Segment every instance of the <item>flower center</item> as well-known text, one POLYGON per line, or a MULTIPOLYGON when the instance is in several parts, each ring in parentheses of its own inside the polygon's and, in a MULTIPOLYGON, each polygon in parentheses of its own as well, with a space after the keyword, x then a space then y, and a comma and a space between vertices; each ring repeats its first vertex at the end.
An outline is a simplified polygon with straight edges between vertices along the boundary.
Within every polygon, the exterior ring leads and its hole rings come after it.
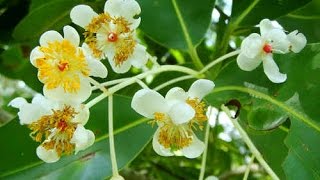
POLYGON ((263 47, 263 51, 266 53, 272 53, 272 46, 269 44, 265 44, 263 47))
POLYGON ((192 131, 189 127, 188 125, 177 125, 172 122, 172 120, 163 113, 155 112, 154 117, 155 121, 162 123, 159 134, 158 140, 160 144, 166 148, 170 148, 173 151, 179 150, 190 145, 192 141, 193 137, 192 135, 193 135, 192 131))
POLYGON ((207 116, 206 115, 206 106, 204 102, 199 100, 198 98, 193 98, 195 99, 188 98, 186 101, 186 103, 190 105, 195 111, 195 115, 193 119, 189 122, 190 127, 197 129, 195 125, 199 125, 198 126, 202 131, 203 127, 203 123, 208 120, 207 116))
POLYGON ((76 93, 80 88, 80 76, 89 76, 89 68, 84 55, 83 51, 74 46, 70 41, 66 40, 59 41, 55 41, 47 44, 49 45, 40 47, 40 51, 44 54, 44 58, 38 58, 36 61, 36 65, 39 70, 39 78, 45 85, 49 89, 53 89, 62 86, 66 92, 76 93))
POLYGON ((68 70, 68 63, 66 62, 62 62, 64 63, 59 63, 58 65, 58 69, 61 71, 68 70))
POLYGON ((118 39, 118 37, 116 33, 110 32, 107 37, 107 40, 110 42, 116 42, 118 39))
POLYGON ((77 113, 74 108, 70 106, 66 106, 61 110, 52 110, 54 114, 42 116, 38 121, 34 122, 27 127, 32 130, 31 137, 37 142, 45 141, 41 145, 48 150, 51 149, 55 149, 60 157, 63 153, 67 154, 71 154, 74 149, 74 144, 71 144, 70 141, 76 129, 77 125, 76 123, 72 123, 71 121, 77 113))

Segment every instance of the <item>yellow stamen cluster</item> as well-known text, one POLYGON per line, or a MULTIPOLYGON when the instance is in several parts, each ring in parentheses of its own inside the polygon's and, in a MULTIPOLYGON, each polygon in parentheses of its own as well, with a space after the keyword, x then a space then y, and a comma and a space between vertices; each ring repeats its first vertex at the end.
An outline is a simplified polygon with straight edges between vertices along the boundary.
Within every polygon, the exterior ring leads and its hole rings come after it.
POLYGON ((86 30, 84 34, 85 37, 85 41, 93 52, 93 56, 99 59, 103 57, 105 53, 103 52, 106 45, 111 43, 115 48, 115 56, 112 58, 115 62, 116 66, 121 66, 127 59, 128 61, 129 56, 133 54, 136 44, 136 42, 133 37, 133 33, 130 27, 130 23, 123 17, 112 17, 107 13, 103 13, 95 17, 85 29, 86 30), (103 40, 98 40, 96 34, 98 33, 106 35, 103 40), (110 34, 117 38, 111 41, 110 40, 110 34), (115 29, 111 29, 112 23, 115 29))
POLYGON ((192 119, 189 124, 191 126, 189 127, 196 128, 194 124, 197 124, 202 131, 203 127, 203 123, 208 120, 208 119, 206 115, 206 106, 204 102, 199 100, 198 98, 193 98, 195 99, 188 98, 186 101, 186 103, 190 105, 195 111, 195 115, 193 119, 192 119))
POLYGON ((62 86, 65 92, 76 93, 80 88, 80 79, 79 75, 84 76, 89 76, 89 68, 84 55, 82 51, 73 45, 70 41, 66 40, 56 41, 48 43, 48 45, 40 47, 40 51, 44 54, 44 57, 36 59, 36 66, 39 70, 38 76, 41 81, 45 84, 46 88, 53 89, 62 86))
POLYGON ((160 144, 166 148, 171 148, 172 151, 180 150, 181 149, 188 146, 192 143, 193 138, 193 134, 191 129, 190 129, 188 125, 177 125, 173 123, 171 119, 164 114, 162 113, 157 112, 154 114, 155 120, 155 121, 163 123, 160 129, 158 140, 160 144))
POLYGON ((77 124, 72 122, 71 121, 77 113, 71 106, 66 106, 61 110, 52 110, 54 114, 42 116, 38 121, 34 122, 28 126, 32 131, 31 136, 36 142, 40 142, 44 141, 41 145, 48 150, 51 149, 55 149, 58 155, 60 156, 63 154, 70 154, 74 151, 75 145, 70 143, 70 141, 73 135, 75 130, 76 130, 77 124))

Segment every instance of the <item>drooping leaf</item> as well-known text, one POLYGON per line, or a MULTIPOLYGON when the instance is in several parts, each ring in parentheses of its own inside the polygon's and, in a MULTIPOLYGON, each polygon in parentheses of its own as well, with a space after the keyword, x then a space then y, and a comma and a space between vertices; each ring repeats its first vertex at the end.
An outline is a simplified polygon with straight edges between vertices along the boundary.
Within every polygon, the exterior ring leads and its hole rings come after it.
POLYGON ((46 31, 51 30, 59 30, 65 25, 71 23, 71 20, 69 16, 70 11, 75 5, 81 4, 82 0, 70 0, 66 1, 62 0, 55 0, 51 1, 48 1, 44 4, 38 6, 30 11, 28 15, 22 19, 20 23, 15 27, 13 34, 14 38, 20 41, 29 41, 33 42, 39 39, 40 35, 46 31))
MULTIPOLYGON (((38 159, 35 153, 35 150, 38 144, 32 141, 28 134, 31 132, 24 126, 20 126, 16 120, 1 128, 0 135, 0 142, 7 145, 1 148, 0 153, 4 155, 0 163, 0 177, 8 179, 30 178, 28 179, 40 178, 59 179, 67 177, 70 179, 86 179, 89 177, 95 179, 103 179, 111 175, 111 164, 109 150, 109 143, 107 133, 108 126, 107 119, 107 101, 102 101, 90 109, 90 119, 86 127, 94 132, 96 136, 96 141, 94 145, 86 150, 82 151, 75 155, 62 157, 58 162, 51 164, 47 164, 38 159), (11 134, 11 138, 6 137, 11 134), (11 132, 17 132, 14 134, 11 132)), ((154 130, 130 108, 130 98, 119 96, 114 96, 114 109, 117 111, 114 113, 115 137, 115 146, 118 157, 118 163, 119 167, 123 167, 128 163, 139 153, 149 140, 154 130)))
POLYGON ((285 0, 281 1, 277 0, 255 0, 254 2, 250 1, 243 0, 239 0, 237 1, 233 1, 232 12, 231 24, 236 22, 236 25, 246 26, 251 25, 255 25, 259 23, 263 18, 275 19, 279 17, 287 14, 303 6, 309 2, 311 2, 311 0, 285 0))
POLYGON ((295 11, 285 16, 278 19, 277 19, 284 28, 289 31, 292 31, 297 29, 305 35, 309 43, 312 43, 319 42, 320 38, 320 34, 318 30, 320 25, 320 1, 313 1, 308 4, 302 8, 295 11))
MULTIPOLYGON (((175 10, 171 0, 156 0, 152 1, 146 0, 138 0, 142 10, 141 17, 142 21, 140 27, 148 36, 157 42, 169 48, 187 49, 187 46, 185 38, 175 10)), ((190 0, 176 0, 187 28, 192 40, 193 44, 198 44, 204 36, 208 28, 211 21, 211 15, 215 1, 213 0, 204 0, 200 3, 196 1, 190 0)))

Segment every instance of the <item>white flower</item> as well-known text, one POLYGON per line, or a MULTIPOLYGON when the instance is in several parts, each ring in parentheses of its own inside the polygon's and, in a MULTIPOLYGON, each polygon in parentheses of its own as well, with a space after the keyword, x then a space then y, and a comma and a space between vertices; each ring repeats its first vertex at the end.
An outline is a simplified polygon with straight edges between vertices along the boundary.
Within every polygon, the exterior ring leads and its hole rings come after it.
POLYGON ((147 89, 138 90, 133 97, 131 105, 134 110, 140 114, 155 121, 159 126, 153 137, 153 147, 156 153, 163 156, 171 156, 178 151, 188 158, 195 158, 201 155, 204 149, 204 143, 197 138, 193 131, 196 124, 201 128, 203 122, 207 120, 205 113, 205 106, 201 99, 213 89, 213 82, 206 80, 197 80, 190 88, 188 92, 184 92, 181 88, 172 88, 167 94, 165 98, 155 91, 147 89))
POLYGON ((263 67, 265 73, 270 80, 275 83, 280 83, 284 82, 287 78, 287 74, 280 73, 279 69, 277 65, 273 59, 273 53, 277 53, 284 54, 289 52, 290 50, 296 53, 302 50, 306 43, 306 39, 304 35, 295 31, 294 31, 287 36, 284 31, 274 26, 271 21, 267 19, 263 19, 259 24, 260 30, 261 35, 256 33, 251 33, 248 37, 244 39, 241 45, 241 52, 237 58, 237 62, 240 69, 247 71, 251 71, 258 67, 262 61, 263 67))
POLYGON ((95 58, 100 59, 107 57, 111 66, 116 73, 125 73, 133 66, 139 68, 143 67, 146 63, 148 59, 148 55, 145 47, 140 44, 136 41, 135 29, 140 25, 140 17, 135 19, 135 16, 140 14, 141 10, 139 4, 134 0, 107 0, 104 9, 104 13, 98 14, 90 7, 86 5, 79 5, 74 7, 71 11, 70 15, 72 22, 84 28, 85 30, 85 40, 86 46, 95 58))
POLYGON ((64 36, 63 38, 57 31, 46 31, 40 38, 40 46, 35 47, 30 54, 30 60, 33 65, 38 68, 38 77, 41 82, 44 83, 44 87, 43 91, 46 96, 52 99, 69 102, 72 101, 80 103, 86 100, 91 94, 91 88, 89 80, 89 76, 94 76, 104 78, 107 76, 107 70, 101 62, 87 56, 81 47, 78 47, 80 42, 80 38, 76 30, 70 26, 66 26, 63 28, 64 36))
POLYGON ((32 103, 28 103, 24 98, 19 97, 12 100, 9 104, 11 106, 19 109, 18 116, 22 125, 28 125, 28 128, 32 131, 31 135, 34 140, 42 144, 37 148, 36 152, 39 158, 48 163, 52 163, 58 161, 63 154, 70 154, 73 152, 77 153, 78 151, 83 150, 90 146, 94 143, 95 136, 90 130, 86 130, 84 126, 88 120, 89 116, 89 109, 82 104, 64 104, 47 99, 41 95, 37 95, 33 98, 32 103))

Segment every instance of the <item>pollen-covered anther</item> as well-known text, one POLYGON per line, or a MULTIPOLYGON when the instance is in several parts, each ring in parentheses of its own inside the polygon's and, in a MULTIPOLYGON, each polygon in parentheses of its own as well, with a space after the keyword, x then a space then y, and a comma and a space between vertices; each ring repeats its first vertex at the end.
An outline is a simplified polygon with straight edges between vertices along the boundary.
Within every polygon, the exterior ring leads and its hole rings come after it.
POLYGON ((203 123, 208 120, 207 116, 206 115, 206 106, 204 102, 199 100, 198 98, 193 98, 195 99, 188 98, 186 101, 186 103, 190 105, 195 111, 195 115, 193 119, 189 122, 190 127, 194 127, 195 128, 194 124, 197 124, 201 130, 203 127, 203 123))
POLYGON ((159 138, 159 143, 166 148, 171 148, 172 151, 176 151, 188 146, 192 143, 193 138, 191 129, 188 128, 188 126, 175 125, 172 123, 168 123, 166 124, 160 128, 160 130, 158 140, 159 138))
POLYGON ((108 35, 107 40, 110 42, 116 42, 118 39, 118 35, 116 33, 112 32, 111 31, 108 35))
POLYGON ((266 53, 272 53, 272 46, 269 44, 265 44, 263 47, 263 51, 266 53))
POLYGON ((32 131, 31 135, 35 141, 40 142, 44 139, 45 140, 41 145, 48 150, 51 149, 55 149, 60 157, 63 153, 67 154, 71 154, 74 150, 75 145, 70 142, 73 135, 76 129, 77 124, 70 121, 72 120, 77 113, 71 106, 66 106, 61 110, 53 110, 53 114, 49 115, 43 116, 38 120, 28 126, 32 131))
POLYGON ((39 70, 38 78, 45 84, 47 89, 53 89, 62 86, 65 92, 69 92, 76 93, 80 88, 80 75, 85 77, 89 76, 89 68, 84 55, 83 51, 74 46, 71 42, 67 40, 50 42, 47 46, 40 47, 40 51, 44 54, 44 57, 36 59, 36 66, 39 70))

